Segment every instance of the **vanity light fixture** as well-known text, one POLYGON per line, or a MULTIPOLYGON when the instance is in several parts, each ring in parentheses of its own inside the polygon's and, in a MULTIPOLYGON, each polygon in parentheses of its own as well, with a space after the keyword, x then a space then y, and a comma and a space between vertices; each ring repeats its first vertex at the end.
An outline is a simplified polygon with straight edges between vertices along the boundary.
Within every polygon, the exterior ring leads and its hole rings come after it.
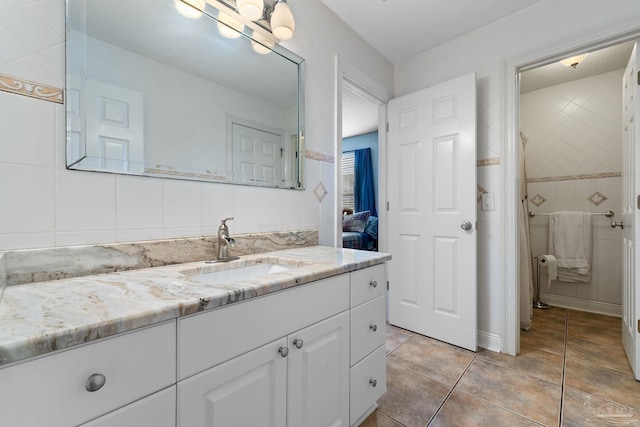
POLYGON ((572 68, 576 68, 579 63, 580 63, 586 58, 587 54, 582 54, 580 55, 571 57, 560 61, 561 64, 568 67, 571 66, 572 68))
POLYGON ((252 21, 256 21, 260 19, 263 14, 264 4, 263 0, 236 0, 236 6, 239 14, 244 17, 252 21))
POLYGON ((275 44, 274 40, 273 40, 256 30, 254 30, 251 37, 252 38, 251 43, 253 49, 256 53, 263 54, 269 54, 274 46, 275 44))
POLYGON ((221 11, 218 15, 217 19, 218 21, 217 26, 219 31, 221 35, 227 38, 234 39, 240 37, 242 32, 244 29, 244 24, 239 21, 231 16, 221 11))
POLYGON ((270 22, 272 34, 277 38, 281 40, 288 40, 292 38, 295 28, 295 22, 289 6, 286 0, 275 0, 274 8, 271 14, 270 22))
POLYGON ((175 6, 179 13, 186 17, 194 19, 201 17, 205 6, 205 0, 174 0, 175 6))

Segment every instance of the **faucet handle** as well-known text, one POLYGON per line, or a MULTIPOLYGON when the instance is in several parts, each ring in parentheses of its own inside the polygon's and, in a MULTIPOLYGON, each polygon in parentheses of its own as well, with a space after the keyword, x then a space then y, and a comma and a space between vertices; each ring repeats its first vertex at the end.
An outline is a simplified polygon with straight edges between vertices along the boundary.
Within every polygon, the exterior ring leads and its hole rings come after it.
POLYGON ((234 218, 233 217, 229 217, 221 220, 222 224, 222 225, 226 225, 226 221, 234 220, 234 218))

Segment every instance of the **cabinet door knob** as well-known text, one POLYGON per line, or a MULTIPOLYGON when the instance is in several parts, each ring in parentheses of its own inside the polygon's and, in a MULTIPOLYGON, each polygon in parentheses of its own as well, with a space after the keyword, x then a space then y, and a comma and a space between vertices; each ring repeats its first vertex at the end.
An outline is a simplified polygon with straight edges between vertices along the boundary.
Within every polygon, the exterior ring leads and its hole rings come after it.
POLYGON ((377 286, 377 281, 373 280, 371 282, 370 280, 370 285, 371 287, 376 288, 377 286))
POLYGON ((376 332, 377 330, 377 325, 375 324, 371 324, 369 328, 370 328, 371 331, 376 332))
POLYGON ((94 392, 99 390, 103 387, 106 382, 106 378, 103 374, 95 373, 88 378, 85 386, 86 390, 90 392, 94 392))
POLYGON ((295 339, 293 342, 294 346, 298 349, 301 349, 303 346, 303 340, 301 339, 295 339))
POLYGON ((286 347, 280 347, 278 351, 281 355, 283 357, 287 357, 288 353, 289 353, 289 349, 286 347))
POLYGON ((377 381, 374 379, 370 379, 369 384, 370 384, 374 387, 378 386, 377 385, 377 381))

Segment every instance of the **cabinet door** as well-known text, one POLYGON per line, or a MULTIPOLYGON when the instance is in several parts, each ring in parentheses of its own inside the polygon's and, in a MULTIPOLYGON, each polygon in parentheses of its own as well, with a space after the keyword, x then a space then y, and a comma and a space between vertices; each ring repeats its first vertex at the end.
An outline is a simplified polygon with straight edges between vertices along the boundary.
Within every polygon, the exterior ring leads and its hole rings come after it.
POLYGON ((279 353, 279 348, 286 348, 287 341, 283 338, 184 380, 178 383, 178 427, 248 427, 263 426, 282 427, 286 425, 287 363, 286 352, 279 353))
POLYGON ((349 426, 349 323, 348 312, 344 312, 300 331, 289 336, 289 397, 287 409, 288 415, 288 426, 302 427, 311 426, 349 426))

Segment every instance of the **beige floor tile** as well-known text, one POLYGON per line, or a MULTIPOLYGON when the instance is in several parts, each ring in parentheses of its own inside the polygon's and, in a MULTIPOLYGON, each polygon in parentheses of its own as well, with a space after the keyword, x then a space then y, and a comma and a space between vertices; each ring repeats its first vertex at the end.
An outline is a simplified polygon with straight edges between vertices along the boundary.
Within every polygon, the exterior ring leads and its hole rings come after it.
POLYGON ((622 347, 621 329, 616 327, 600 325, 592 322, 578 323, 575 321, 569 321, 568 330, 568 338, 577 338, 589 341, 613 346, 622 347))
POLYGON ((626 373, 596 365, 591 363, 568 359, 567 358, 565 372, 565 386, 575 389, 587 394, 592 395, 599 393, 612 400, 620 404, 636 408, 640 408, 640 382, 636 381, 633 374, 626 373))
POLYGON ((553 333, 551 332, 532 329, 528 331, 521 330, 520 333, 521 345, 531 347, 536 349, 550 352, 561 355, 564 355, 564 343, 565 339, 564 334, 553 333))
POLYGON ((539 317, 552 317, 566 319, 567 313, 567 309, 553 306, 552 306, 547 309, 538 309, 534 308, 532 312, 534 318, 539 317))
POLYGON ((477 358, 502 366, 510 368, 546 381, 561 385, 564 358, 561 355, 539 350, 535 348, 522 345, 520 353, 515 357, 501 353, 484 350, 479 351, 477 358))
POLYGON ((600 426, 613 425, 638 425, 639 418, 636 410, 617 405, 614 402, 608 401, 603 395, 599 394, 592 395, 567 387, 564 388, 562 421, 561 426, 566 427, 600 426), (627 415, 632 415, 625 417, 618 414, 612 419, 603 419, 605 415, 601 413, 607 411, 596 411, 604 405, 609 405, 613 408, 623 410, 628 409, 627 415), (600 412, 600 416, 596 415, 600 412), (637 421, 633 422, 634 418, 637 421))
POLYGON ((601 366, 628 373, 632 373, 625 351, 622 347, 606 345, 569 337, 567 341, 567 352, 566 356, 568 359, 586 361, 601 366))
POLYGON ((390 418, 408 427, 418 426, 423 427, 429 422, 450 391, 450 387, 412 370, 387 361, 387 391, 378 402, 379 406, 378 411, 390 418))
POLYGON ((565 333, 566 324, 566 320, 564 316, 557 316, 549 315, 545 313, 540 313, 536 310, 534 312, 534 316, 531 323, 531 329, 542 331, 546 331, 561 334, 565 333))
POLYGON ((546 425, 558 425, 560 405, 561 386, 491 363, 476 358, 457 386, 461 390, 501 407, 546 425))
POLYGON ((375 411, 367 418, 365 420, 359 427, 402 427, 402 425, 388 417, 378 411, 375 411))
POLYGON ((388 354, 396 349, 414 335, 416 334, 388 324, 386 326, 386 353, 388 354))
POLYGON ((574 324, 586 324, 606 328, 616 328, 621 331, 622 325, 621 318, 612 316, 573 310, 568 310, 568 319, 569 325, 574 324))
POLYGON ((429 425, 431 427, 497 427, 540 426, 540 424, 468 394, 457 390, 455 390, 429 425))
POLYGON ((469 364, 473 360, 475 353, 420 335, 415 335, 396 350, 388 356, 388 360, 394 363, 417 371, 451 387, 453 387, 469 364))

